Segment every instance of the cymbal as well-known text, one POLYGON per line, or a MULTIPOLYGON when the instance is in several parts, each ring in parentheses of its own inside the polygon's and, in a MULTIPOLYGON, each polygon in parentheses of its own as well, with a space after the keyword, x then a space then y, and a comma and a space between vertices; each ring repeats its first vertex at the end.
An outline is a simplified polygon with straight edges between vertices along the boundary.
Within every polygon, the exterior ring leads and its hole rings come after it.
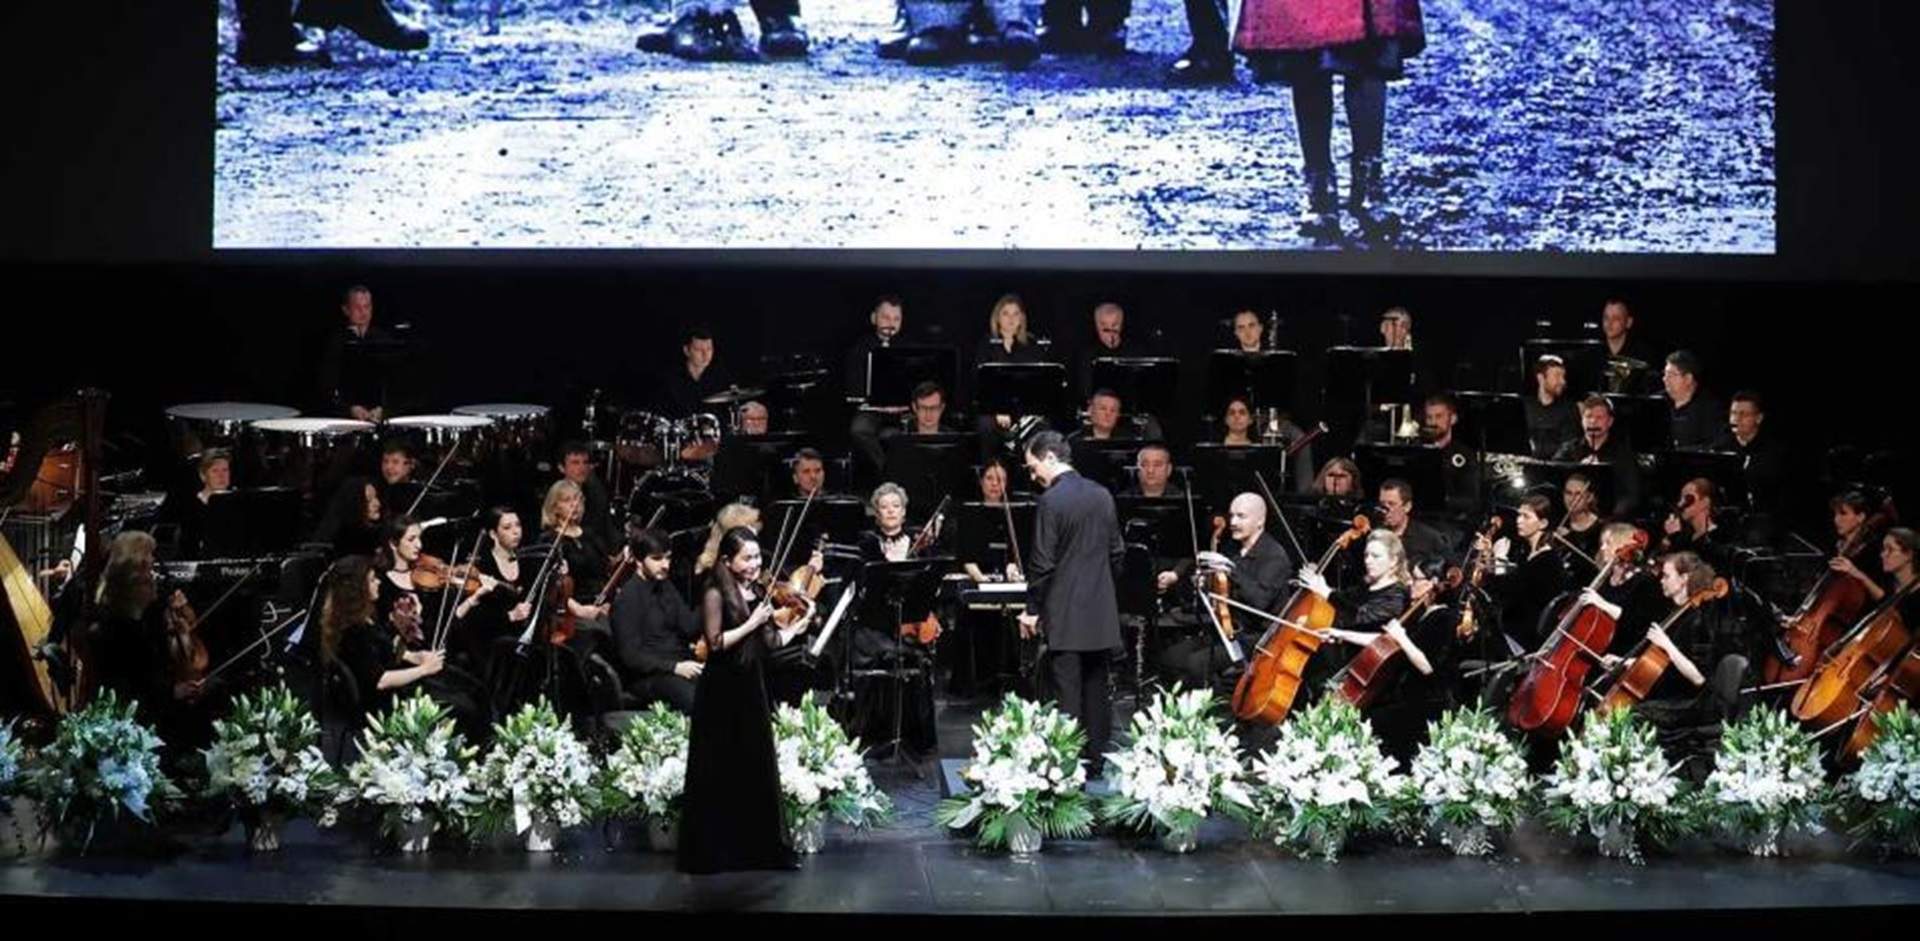
POLYGON ((765 395, 764 389, 734 387, 709 396, 702 399, 703 404, 724 404, 729 405, 741 403, 765 395))

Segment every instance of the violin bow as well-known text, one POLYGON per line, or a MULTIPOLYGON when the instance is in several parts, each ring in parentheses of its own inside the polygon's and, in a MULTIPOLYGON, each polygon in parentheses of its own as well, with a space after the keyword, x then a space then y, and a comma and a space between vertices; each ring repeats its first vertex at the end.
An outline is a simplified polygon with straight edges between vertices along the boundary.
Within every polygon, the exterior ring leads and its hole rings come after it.
POLYGON ((1261 487, 1269 504, 1273 507, 1276 516, 1280 521, 1296 554, 1302 565, 1306 564, 1309 558, 1306 554, 1287 518, 1281 507, 1263 476, 1259 471, 1254 471, 1254 477, 1261 487))
MULTIPOLYGON (((441 624, 437 625, 432 646, 436 650, 444 651, 454 618, 458 610, 456 603, 449 612, 449 601, 453 593, 463 593, 465 580, 463 577, 459 582, 458 591, 448 594, 443 594, 442 601, 441 624)), ((473 544, 467 555, 469 570, 473 567, 486 534, 483 530, 476 533, 473 544)), ((459 565, 458 554, 460 548, 456 543, 454 560, 448 565, 450 578, 454 569, 459 565)))
POLYGON ((1007 531, 1007 536, 1015 568, 1019 570, 1024 578, 1024 566, 1021 561, 1013 515, 1011 511, 1011 502, 1003 496, 1002 505, 1007 531))
POLYGON ((533 595, 533 605, 527 627, 518 640, 519 646, 523 648, 531 644, 541 619, 542 609, 546 603, 546 584, 555 566, 555 561, 559 556, 560 546, 565 537, 563 532, 556 530, 554 539, 532 585, 533 595))
POLYGON ((432 487, 459 449, 462 443, 461 439, 456 439, 453 445, 442 458, 435 470, 424 485, 404 515, 411 516, 423 501, 426 495, 430 492, 432 487))
POLYGON ((276 635, 308 613, 310 608, 296 612, 272 628, 262 633, 260 637, 250 643, 208 672, 201 680, 203 685, 245 657, 255 648, 267 643, 276 635))

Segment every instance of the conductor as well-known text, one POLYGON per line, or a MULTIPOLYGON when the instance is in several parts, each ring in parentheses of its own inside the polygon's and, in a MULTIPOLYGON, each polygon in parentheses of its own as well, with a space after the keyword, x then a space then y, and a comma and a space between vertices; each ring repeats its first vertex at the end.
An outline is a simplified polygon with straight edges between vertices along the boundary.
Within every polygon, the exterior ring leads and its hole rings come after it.
POLYGON ((1123 561, 1125 551, 1112 497, 1104 487, 1079 475, 1070 463, 1071 449, 1059 432, 1047 431, 1034 435, 1025 448, 1025 465, 1034 479, 1045 488, 1038 500, 1032 550, 1028 558, 1029 587, 1026 612, 1018 617, 1023 638, 1044 634, 1048 649, 1047 668, 1055 698, 1063 711, 1078 720, 1087 731, 1088 774, 1099 777, 1111 732, 1110 659, 1122 645, 1113 572, 1123 561))

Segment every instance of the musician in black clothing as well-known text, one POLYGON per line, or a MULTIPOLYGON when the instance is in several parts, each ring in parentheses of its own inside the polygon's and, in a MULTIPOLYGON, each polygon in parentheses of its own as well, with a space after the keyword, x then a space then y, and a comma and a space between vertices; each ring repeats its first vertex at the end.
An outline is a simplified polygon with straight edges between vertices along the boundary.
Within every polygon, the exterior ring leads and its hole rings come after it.
MULTIPOLYGON (((1025 306, 1017 294, 1007 294, 998 299, 990 313, 988 336, 982 339, 975 353, 974 365, 991 364, 1032 364, 1046 361, 1046 354, 1030 332, 1025 306)), ((979 415, 976 420, 976 429, 980 435, 983 456, 994 454, 1007 445, 1020 416, 1006 415, 979 415)))
POLYGON ((195 465, 200 488, 191 495, 171 494, 160 512, 161 521, 174 523, 178 528, 177 558, 185 560, 202 558, 208 507, 214 494, 231 490, 231 454, 224 449, 215 448, 203 451, 195 465))
POLYGON ((1598 556, 1601 536, 1606 520, 1596 511, 1597 501, 1591 480, 1585 473, 1575 472, 1568 475, 1561 491, 1562 522, 1555 530, 1555 539, 1564 549, 1569 544, 1584 557, 1577 560, 1568 559, 1569 572, 1577 572, 1583 564, 1590 574, 1595 567, 1591 561, 1598 556))
MULTIPOLYGON (((1603 695, 1646 651, 1659 647, 1671 662, 1644 699, 1633 707, 1635 716, 1656 726, 1662 747, 1687 754, 1703 752, 1717 736, 1717 725, 1737 700, 1748 653, 1737 622, 1720 616, 1710 608, 1696 608, 1678 617, 1668 629, 1657 623, 1644 626, 1631 658, 1612 654, 1602 659, 1606 672, 1596 684, 1603 695), (1709 691, 1707 668, 1714 669, 1714 688, 1709 691)), ((1656 566, 1658 588, 1668 611, 1688 603, 1689 598, 1709 588, 1716 578, 1715 568, 1692 552, 1683 551, 1662 556, 1656 566)), ((1704 780, 1704 770, 1688 775, 1696 780, 1704 780)))
POLYGON ((1033 542, 1028 558, 1029 585, 1027 610, 1018 618, 1023 639, 1044 634, 1048 647, 1047 670, 1053 695, 1063 712, 1077 719, 1087 732, 1086 758, 1090 776, 1100 776, 1111 733, 1112 717, 1109 686, 1111 657, 1122 645, 1114 573, 1123 562, 1125 551, 1111 495, 1101 486, 1081 476, 1070 463, 1072 451, 1056 432, 1042 432, 1028 441, 1025 460, 1028 471, 1046 490, 1039 496, 1033 542))
POLYGON ((1699 361, 1689 350, 1679 350, 1666 357, 1662 378, 1663 386, 1670 401, 1671 443, 1673 447, 1685 449, 1722 449, 1729 445, 1729 434, 1725 417, 1728 413, 1723 403, 1707 394, 1701 387, 1698 379, 1699 361))
POLYGON ((1447 554, 1449 541, 1440 531, 1422 521, 1413 518, 1414 496, 1412 486, 1404 480, 1390 479, 1381 484, 1378 494, 1383 526, 1398 537, 1408 558, 1415 564, 1431 559, 1442 558, 1447 554))
POLYGON ((1459 441, 1454 432, 1458 422, 1458 402, 1450 393, 1440 392, 1427 397, 1424 402, 1422 432, 1428 446, 1443 454, 1442 477, 1446 491, 1445 504, 1449 511, 1458 514, 1472 514, 1480 504, 1481 473, 1479 453, 1459 441))
POLYGON ((1653 390, 1656 384, 1656 366, 1661 360, 1660 355, 1642 334, 1634 332, 1634 318, 1627 301, 1616 298, 1607 300, 1603 308, 1602 329, 1608 360, 1608 392, 1642 394, 1653 390))
POLYGON ((1125 332, 1125 312, 1119 304, 1109 301, 1097 305, 1093 312, 1093 336, 1080 358, 1077 389, 1084 393, 1093 392, 1093 360, 1100 358, 1125 358, 1151 355, 1143 343, 1129 340, 1125 332))
POLYGON ((1690 551, 1706 560, 1713 567, 1726 569, 1730 547, 1715 518, 1718 489, 1709 478, 1694 478, 1683 484, 1677 503, 1663 523, 1662 549, 1667 552, 1690 551))
POLYGON ((167 743, 188 750, 207 741, 213 715, 205 707, 206 683, 183 681, 176 671, 168 634, 184 624, 177 619, 188 607, 184 594, 176 589, 162 601, 154 571, 155 541, 147 532, 131 530, 118 534, 109 546, 107 564, 101 575, 95 603, 96 620, 89 629, 86 664, 97 690, 113 690, 122 705, 137 703, 136 719, 154 727, 167 743))
POLYGON ((1531 452, 1536 459, 1551 459, 1562 446, 1580 437, 1581 427, 1577 407, 1567 396, 1567 373, 1565 361, 1559 356, 1549 354, 1539 357, 1534 367, 1535 387, 1532 393, 1522 398, 1531 452))
POLYGON ((1124 491, 1123 496, 1158 498, 1175 498, 1184 496, 1185 492, 1179 485, 1172 482, 1173 463, 1170 451, 1166 445, 1158 442, 1151 442, 1144 445, 1136 453, 1134 482, 1124 491))
POLYGON ((1378 682, 1385 684, 1366 709, 1366 716, 1381 739, 1384 752, 1404 765, 1410 762, 1425 739, 1428 723, 1435 721, 1454 704, 1453 685, 1459 642, 1460 610, 1441 595, 1444 564, 1438 560, 1430 560, 1411 570, 1411 598, 1433 598, 1424 609, 1404 623, 1398 614, 1380 629, 1395 640, 1404 663, 1392 665, 1378 682))
POLYGON ((379 491, 384 504, 393 508, 394 513, 406 513, 421 493, 421 484, 414 479, 417 462, 408 443, 398 437, 383 442, 379 470, 380 474, 379 491))
MULTIPOLYGON (((1583 587, 1579 596, 1580 602, 1603 610, 1615 623, 1613 639, 1607 653, 1624 656, 1646 637, 1647 631, 1669 608, 1662 596, 1659 582, 1638 559, 1616 563, 1598 590, 1583 587)), ((1609 559, 1617 559, 1639 530, 1628 523, 1608 523, 1602 532, 1598 557, 1603 565, 1609 559)))
POLYGON ((386 507, 374 482, 364 477, 351 477, 344 481, 336 491, 311 541, 328 544, 328 559, 337 559, 350 555, 372 556, 381 546, 381 532, 385 519, 386 507))
MULTIPOLYGON (((1283 601, 1293 576, 1293 564, 1280 544, 1266 532, 1267 507, 1261 496, 1245 492, 1233 498, 1227 527, 1233 543, 1222 546, 1223 553, 1202 552, 1196 561, 1200 576, 1216 571, 1229 572, 1231 600, 1260 611, 1271 612, 1283 601)), ((1176 643, 1163 650, 1158 659, 1162 670, 1191 688, 1205 688, 1233 662, 1211 617, 1198 616, 1202 629, 1197 636, 1176 643)), ((1235 638, 1243 657, 1251 657, 1254 646, 1269 624, 1240 609, 1230 609, 1236 631, 1235 638)), ((1170 571, 1159 575, 1160 590, 1171 588, 1170 571)), ((1211 606, 1215 601, 1201 589, 1199 603, 1211 606)))
MULTIPOLYGON (((904 322, 902 300, 895 295, 883 295, 876 302, 868 318, 873 329, 852 343, 845 358, 845 383, 847 396, 864 399, 868 395, 870 355, 874 350, 889 347, 900 335, 904 322)), ((855 413, 849 430, 856 452, 867 460, 869 467, 877 471, 884 462, 884 451, 880 442, 880 433, 888 415, 901 411, 896 408, 863 408, 855 413)))
POLYGON ((583 658, 597 649, 610 633, 607 621, 610 605, 597 599, 609 574, 615 552, 600 533, 583 526, 584 499, 580 488, 567 479, 555 481, 549 489, 542 508, 542 538, 535 552, 543 559, 552 549, 554 540, 559 539, 558 551, 565 565, 561 572, 572 578, 573 592, 565 601, 575 621, 574 650, 583 658))
MULTIPOLYGON (((1090 396, 1087 406, 1087 427, 1074 432, 1065 439, 1072 452, 1072 464, 1090 478, 1104 484, 1115 481, 1121 476, 1121 468, 1115 467, 1106 452, 1086 444, 1092 442, 1132 440, 1137 438, 1131 422, 1122 421, 1121 402, 1117 394, 1108 389, 1098 389, 1090 396)), ((1148 434, 1150 440, 1158 435, 1148 434)))
POLYGON ((1920 534, 1908 527, 1893 527, 1880 539, 1879 562, 1884 578, 1875 578, 1866 574, 1847 556, 1838 556, 1829 563, 1831 569, 1861 582, 1874 606, 1862 623, 1877 615, 1890 599, 1896 599, 1904 623, 1909 625, 1920 623, 1920 591, 1915 591, 1916 583, 1920 583, 1920 534))
POLYGON ((1596 394, 1589 396, 1580 403, 1582 437, 1564 445, 1555 456, 1554 460, 1608 465, 1614 470, 1615 494, 1611 515, 1617 518, 1633 518, 1639 510, 1642 498, 1641 475, 1637 455, 1623 436, 1614 433, 1615 416, 1611 402, 1604 396, 1596 394))
POLYGON ((532 612, 532 603, 525 594, 538 563, 523 564, 519 557, 524 531, 519 514, 508 507, 497 506, 488 510, 483 519, 487 544, 474 561, 475 567, 485 578, 493 580, 496 587, 479 596, 460 626, 459 637, 461 655, 478 675, 492 675, 489 661, 497 643, 503 638, 516 637, 525 632, 532 612))
POLYGON ((320 398, 333 414, 376 423, 384 420, 391 405, 393 372, 392 355, 400 343, 390 332, 373 325, 373 302, 370 289, 356 284, 345 292, 341 309, 345 322, 343 328, 330 333, 322 347, 320 374, 320 398))
MULTIPOLYGON (((1310 563, 1300 568, 1299 584, 1330 602, 1336 611, 1334 628, 1348 632, 1383 630, 1407 608, 1412 580, 1408 554, 1400 537, 1390 530, 1376 529, 1370 533, 1362 548, 1363 583, 1334 590, 1324 575, 1310 563)), ((1323 645, 1320 653, 1310 660, 1304 676, 1303 689, 1318 690, 1351 656, 1351 649, 1332 649, 1332 645, 1323 645)))
MULTIPOLYGON (((906 528, 907 495, 904 489, 890 482, 877 487, 870 500, 875 527, 861 534, 858 544, 864 563, 901 562, 939 554, 940 527, 913 533, 906 528)), ((924 671, 932 670, 925 658, 927 651, 916 641, 904 640, 892 606, 876 593, 866 593, 853 641, 855 663, 873 663, 898 655, 924 671)), ((906 683, 902 722, 903 747, 917 754, 926 754, 937 746, 932 682, 925 672, 906 683)), ((868 715, 869 723, 891 716, 889 709, 878 709, 868 715)), ((891 686, 881 695, 892 696, 891 686)), ((878 731, 879 725, 869 724, 868 728, 878 731)))
POLYGON ((664 702, 681 713, 691 714, 703 664, 692 656, 693 644, 701 638, 702 624, 671 582, 671 544, 659 530, 648 529, 637 534, 628 544, 629 551, 639 562, 636 576, 623 585, 613 602, 612 624, 620 671, 631 705, 641 709, 654 702, 664 702))
POLYGON ((564 444, 561 450, 561 470, 563 478, 575 484, 581 491, 584 503, 580 522, 583 528, 592 530, 601 547, 610 547, 620 544, 617 521, 612 510, 612 502, 606 484, 594 471, 591 452, 583 442, 571 441, 564 444))
POLYGON ((695 327, 682 334, 682 363, 663 377, 658 410, 670 418, 682 418, 696 413, 713 411, 703 400, 729 388, 732 384, 732 378, 723 365, 715 362, 715 344, 710 331, 703 327, 695 327))
POLYGON ((1743 473, 1751 507, 1758 513, 1777 514, 1785 510, 1788 465, 1787 447, 1777 436, 1764 428, 1765 414, 1764 401, 1758 392, 1743 390, 1733 396, 1729 409, 1730 447, 1744 458, 1743 473))
POLYGON ((1501 631, 1524 647, 1535 648, 1544 639, 1537 634, 1538 617, 1565 588, 1568 577, 1559 548, 1550 538, 1552 503, 1546 496, 1531 494, 1523 498, 1515 512, 1514 536, 1490 540, 1483 534, 1476 537, 1476 549, 1492 560, 1482 588, 1499 604, 1501 631))

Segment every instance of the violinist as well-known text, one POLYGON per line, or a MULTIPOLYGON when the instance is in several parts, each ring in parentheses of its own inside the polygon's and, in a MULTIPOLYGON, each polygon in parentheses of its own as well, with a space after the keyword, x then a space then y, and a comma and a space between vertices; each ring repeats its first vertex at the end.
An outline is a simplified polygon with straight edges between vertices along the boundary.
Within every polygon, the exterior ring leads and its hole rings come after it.
MULTIPOLYGON (((1010 471, 1004 460, 996 457, 989 460, 982 466, 978 478, 981 502, 989 506, 1003 506, 1010 502, 1010 471)), ((999 580, 1003 576, 1007 581, 1018 582, 1024 578, 1010 554, 1003 558, 964 561, 963 567, 970 580, 976 584, 999 580)))
POLYGON ((649 528, 636 534, 628 543, 628 551, 638 562, 637 575, 622 586, 612 604, 612 629, 623 683, 633 708, 644 708, 655 702, 663 702, 683 714, 693 713, 696 687, 705 666, 690 653, 702 635, 700 622, 670 580, 671 548, 665 534, 649 528))
POLYGON ((942 537, 939 526, 934 527, 932 532, 910 531, 906 528, 907 494, 899 485, 889 482, 876 487, 869 501, 874 520, 874 527, 860 536, 860 553, 867 562, 888 561, 899 562, 931 553, 942 537))
MULTIPOLYGON (((1451 686, 1457 652, 1460 611, 1446 601, 1445 563, 1434 558, 1411 568, 1411 597, 1432 599, 1403 625, 1400 613, 1380 627, 1380 633, 1393 639, 1406 663, 1382 681, 1387 684, 1366 707, 1366 714, 1388 754, 1404 764, 1410 762, 1425 738, 1428 723, 1437 720, 1454 702, 1451 686)), ((1371 643, 1377 635, 1361 635, 1352 639, 1371 643)))
POLYGON ((464 654, 470 666, 486 665, 495 645, 501 638, 522 634, 532 613, 532 603, 523 592, 532 573, 521 562, 518 554, 524 538, 524 530, 517 511, 497 505, 483 515, 484 547, 474 561, 474 568, 480 573, 483 590, 473 597, 463 624, 464 654))
MULTIPOLYGON (((1333 628, 1346 631, 1381 630, 1407 608, 1412 580, 1407 552, 1400 537, 1391 531, 1375 529, 1368 536, 1361 555, 1364 583, 1333 590, 1325 576, 1310 564, 1302 567, 1297 583, 1331 603, 1336 613, 1333 628)), ((1310 685, 1316 688, 1339 666, 1338 657, 1317 656, 1309 662, 1310 685)))
POLYGON ((1876 608, 1867 617, 1877 616, 1889 597, 1899 597, 1899 610, 1904 624, 1912 631, 1920 624, 1920 593, 1911 590, 1920 574, 1916 568, 1916 552, 1920 552, 1920 534, 1908 527, 1894 527, 1887 531, 1880 543, 1879 566, 1885 580, 1871 577, 1847 556, 1838 556, 1829 563, 1831 569, 1859 581, 1876 608))
MULTIPOLYGON (((1229 573, 1231 600, 1262 611, 1271 611, 1283 601, 1294 574, 1293 565, 1284 548, 1266 531, 1267 505, 1260 495, 1242 492, 1232 500, 1226 527, 1232 544, 1221 546, 1221 552, 1201 552, 1195 562, 1197 569, 1204 572, 1223 570, 1229 573)), ((1158 659, 1162 670, 1191 688, 1208 688, 1232 662, 1209 618, 1196 636, 1174 643, 1162 651, 1158 659)), ((1250 624, 1234 633, 1245 657, 1250 655, 1266 626, 1250 624)), ((1172 589, 1180 575, 1170 569, 1156 575, 1156 588, 1163 593, 1172 589)), ((1200 602, 1212 604, 1203 590, 1200 602)))
POLYGON ((397 637, 379 621, 377 597, 384 592, 386 580, 368 557, 347 555, 332 568, 321 605, 319 643, 325 660, 339 664, 352 682, 351 695, 323 697, 323 702, 348 708, 358 720, 354 726, 364 724, 365 717, 382 709, 391 699, 393 693, 440 673, 446 667, 444 653, 434 650, 408 650, 396 644, 397 637))
MULTIPOLYGON (((382 549, 377 558, 381 572, 375 604, 378 622, 393 633, 408 649, 421 649, 431 645, 427 627, 433 623, 441 590, 456 590, 458 586, 432 588, 416 583, 415 574, 422 562, 422 525, 409 517, 401 516, 389 520, 385 526, 382 549)), ((499 584, 495 579, 482 575, 479 590, 455 604, 453 618, 463 622, 482 601, 496 590, 499 584)))
POLYGON ((193 635, 195 618, 184 594, 177 589, 161 600, 154 570, 155 541, 147 532, 128 530, 117 535, 109 545, 108 560, 95 595, 96 620, 89 631, 87 667, 92 671, 96 690, 112 690, 122 704, 137 703, 136 718, 156 729, 176 753, 210 741, 212 714, 205 706, 207 687, 178 655, 195 650, 204 657, 205 644, 193 635))
POLYGON ((1489 538, 1484 534, 1476 536, 1474 550, 1490 560, 1489 576, 1484 583, 1484 589, 1500 603, 1502 629, 1524 647, 1536 647, 1544 638, 1535 636, 1534 629, 1538 617, 1565 588, 1567 574, 1549 531, 1553 503, 1544 495, 1530 494, 1522 499, 1515 512, 1514 537, 1489 538))
POLYGON ((584 498, 582 490, 570 480, 560 479, 550 486, 542 507, 542 553, 551 548, 555 539, 559 540, 559 552, 564 566, 562 572, 572 577, 573 594, 564 601, 576 624, 574 648, 583 657, 593 652, 611 632, 606 621, 611 606, 597 600, 611 568, 614 549, 603 540, 601 532, 583 526, 584 498))

